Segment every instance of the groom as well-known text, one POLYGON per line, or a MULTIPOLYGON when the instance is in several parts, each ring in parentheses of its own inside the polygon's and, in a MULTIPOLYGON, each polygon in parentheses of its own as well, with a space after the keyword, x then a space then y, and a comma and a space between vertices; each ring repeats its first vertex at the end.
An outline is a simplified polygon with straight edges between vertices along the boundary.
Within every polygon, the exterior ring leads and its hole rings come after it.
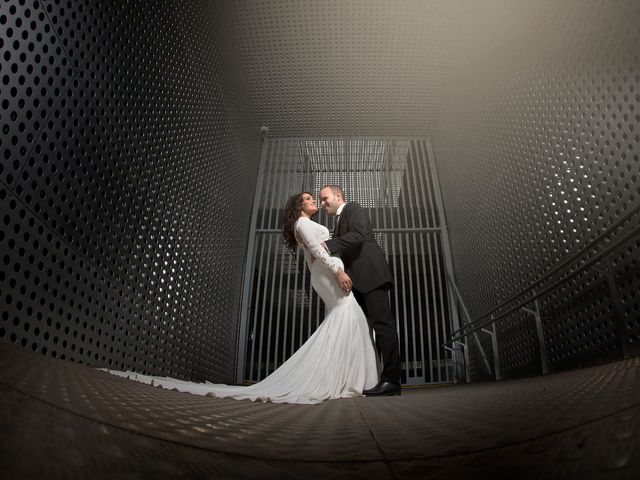
MULTIPOLYGON (((354 202, 346 203, 343 191, 338 185, 327 185, 320 190, 321 207, 329 215, 336 216, 335 227, 333 238, 324 242, 330 254, 336 254, 343 260, 346 272, 351 278, 353 293, 375 331, 377 347, 382 356, 383 368, 380 382, 374 387, 362 393, 366 396, 379 396, 400 395, 400 367, 399 346, 395 325, 388 298, 388 291, 392 285, 392 278, 389 266, 381 249, 375 240, 370 220, 362 206, 354 202)), ((351 284, 340 285, 348 292, 351 284)))

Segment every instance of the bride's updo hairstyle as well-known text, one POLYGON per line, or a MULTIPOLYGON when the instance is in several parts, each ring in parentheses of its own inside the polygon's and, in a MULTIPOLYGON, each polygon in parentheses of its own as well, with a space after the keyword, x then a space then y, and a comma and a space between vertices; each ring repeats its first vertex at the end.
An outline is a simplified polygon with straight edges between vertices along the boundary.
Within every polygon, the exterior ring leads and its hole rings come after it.
POLYGON ((295 194, 289 197, 283 210, 282 213, 283 235, 286 246, 291 250, 295 250, 297 246, 297 243, 294 232, 294 227, 296 222, 299 218, 303 203, 303 195, 308 194, 308 192, 300 192, 302 193, 295 194))

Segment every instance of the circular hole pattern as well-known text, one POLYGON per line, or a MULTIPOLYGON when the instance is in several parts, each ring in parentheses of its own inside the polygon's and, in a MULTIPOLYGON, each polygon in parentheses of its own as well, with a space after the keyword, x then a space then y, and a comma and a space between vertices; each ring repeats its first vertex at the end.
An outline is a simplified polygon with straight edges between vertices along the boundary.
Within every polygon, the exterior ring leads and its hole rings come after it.
POLYGON ((260 146, 238 60, 223 63, 210 52, 213 44, 226 59, 236 56, 231 36, 217 7, 211 12, 203 6, 174 9, 158 2, 105 2, 83 1, 1 2, 0 23, 7 34, 1 40, 2 137, 0 171, 0 302, 1 306, 0 337, 46 355, 89 364, 185 378, 201 378, 234 381, 237 322, 246 245, 237 239, 246 238, 260 146))

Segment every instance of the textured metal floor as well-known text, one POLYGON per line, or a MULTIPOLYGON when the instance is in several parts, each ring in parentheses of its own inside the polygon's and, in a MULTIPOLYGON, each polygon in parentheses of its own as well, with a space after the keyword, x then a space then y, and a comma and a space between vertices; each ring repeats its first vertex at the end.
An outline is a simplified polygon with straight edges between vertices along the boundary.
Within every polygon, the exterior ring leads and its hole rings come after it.
POLYGON ((406 390, 401 397, 336 400, 313 406, 264 404, 197 396, 151 387, 65 361, 53 359, 0 342, 1 445, 0 468, 4 478, 132 478, 390 478, 587 478, 636 479, 640 470, 640 358, 580 370, 528 379, 495 383, 406 390))

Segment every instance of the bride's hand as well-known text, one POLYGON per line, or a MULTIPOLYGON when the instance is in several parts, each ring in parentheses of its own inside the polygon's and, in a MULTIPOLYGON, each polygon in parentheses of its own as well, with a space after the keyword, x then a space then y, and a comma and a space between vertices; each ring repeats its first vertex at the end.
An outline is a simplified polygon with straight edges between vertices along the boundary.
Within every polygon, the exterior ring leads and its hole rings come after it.
POLYGON ((337 280, 340 287, 345 294, 349 294, 352 288, 352 282, 349 276, 343 270, 339 270, 337 276, 337 280))

